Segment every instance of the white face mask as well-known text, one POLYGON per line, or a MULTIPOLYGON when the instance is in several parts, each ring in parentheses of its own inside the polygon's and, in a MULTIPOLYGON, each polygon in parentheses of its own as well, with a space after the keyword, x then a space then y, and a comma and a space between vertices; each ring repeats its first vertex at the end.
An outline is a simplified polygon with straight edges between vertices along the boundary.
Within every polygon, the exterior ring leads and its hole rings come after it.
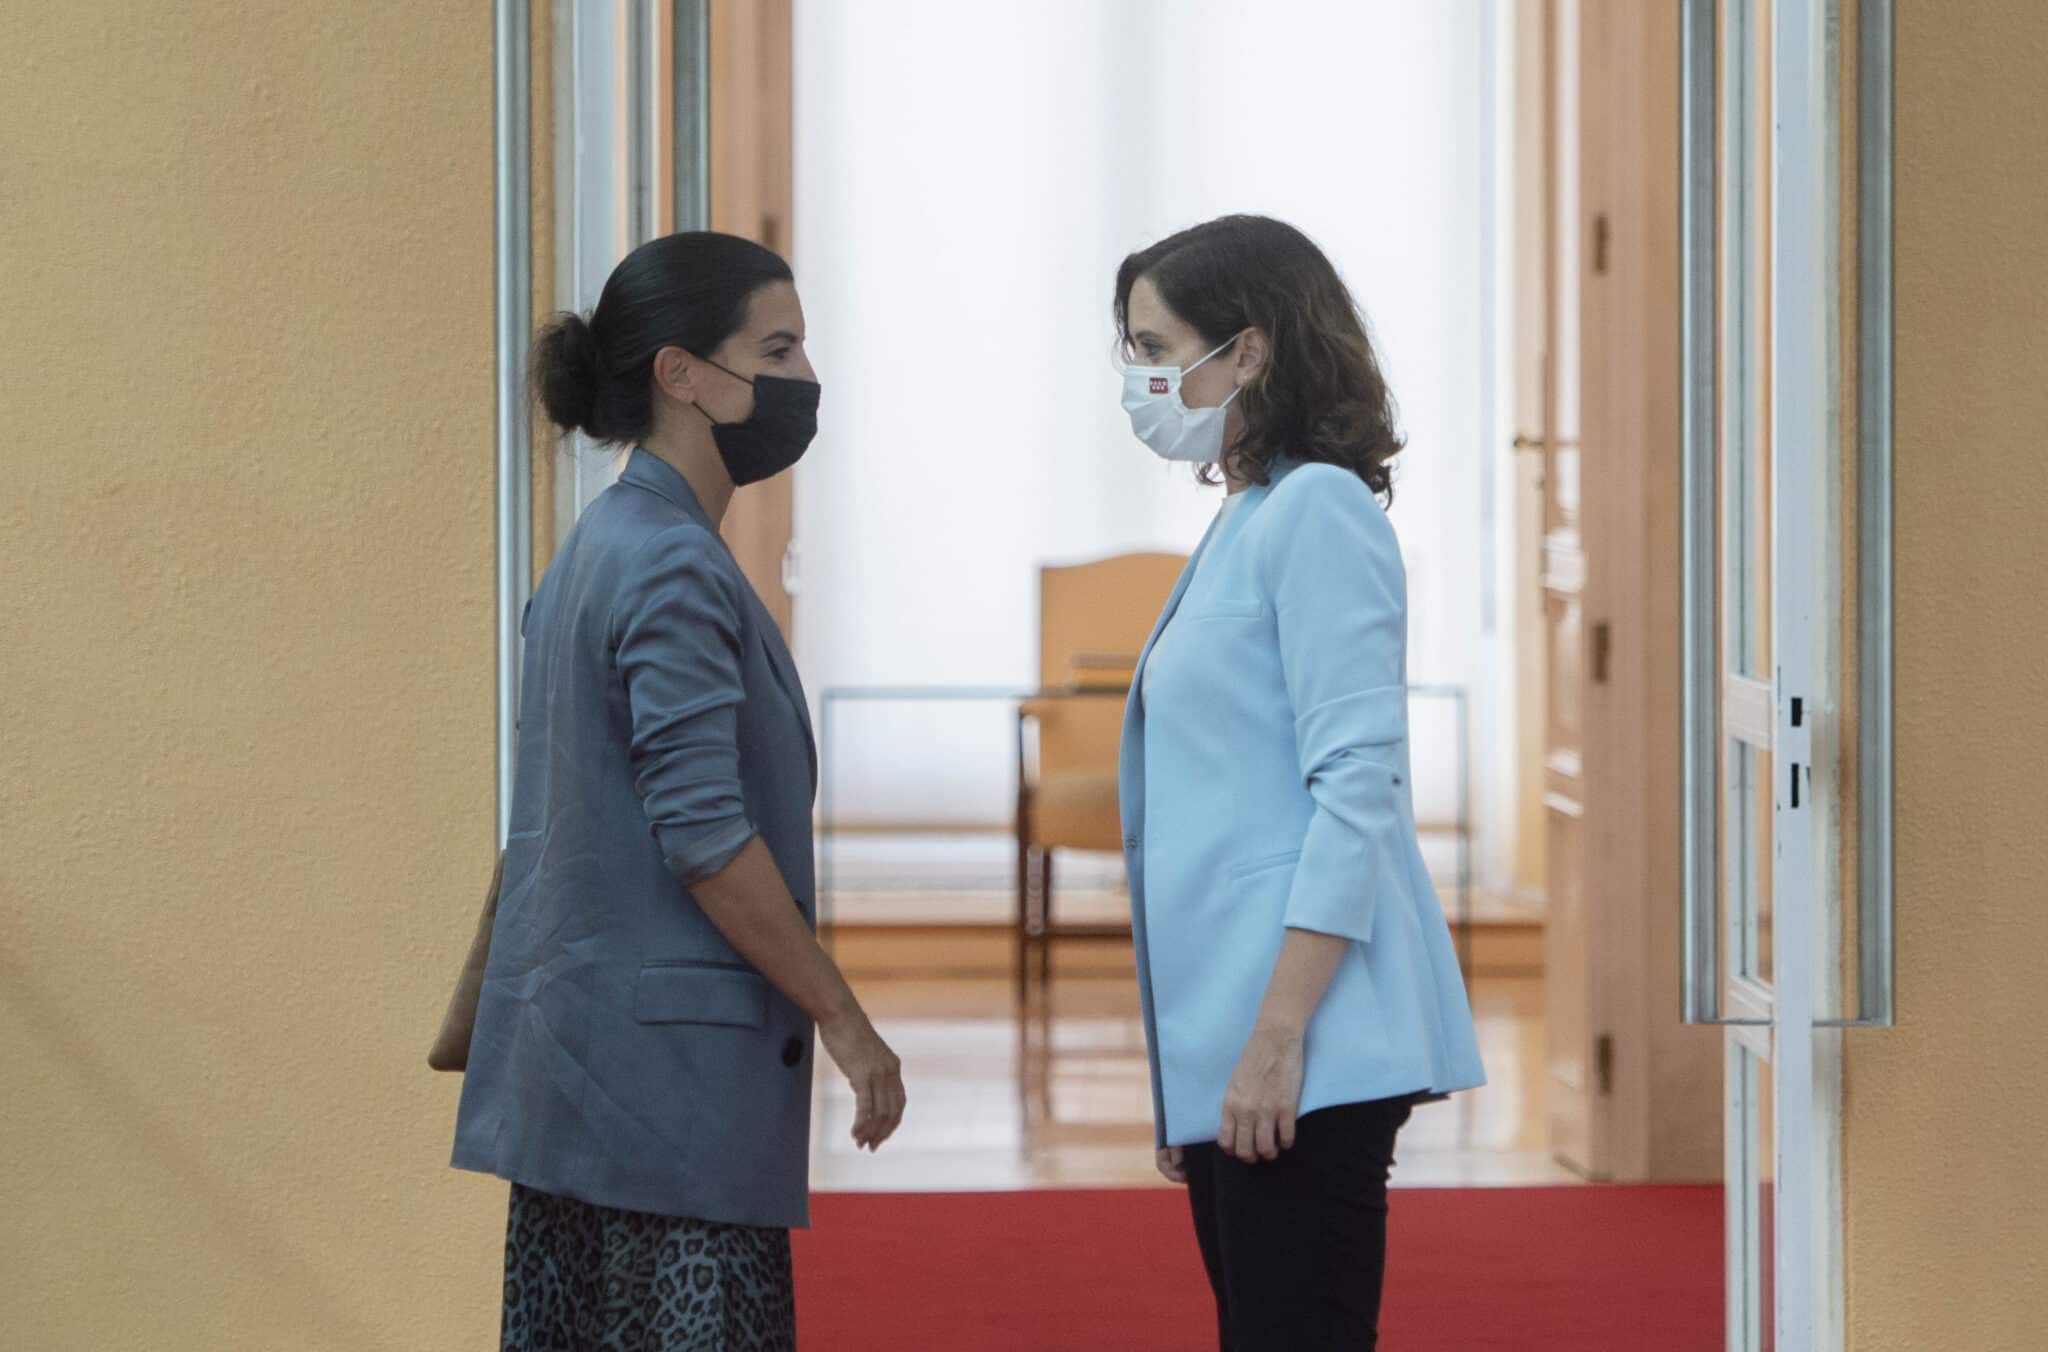
POLYGON ((1129 416, 1135 435, 1160 457, 1171 462, 1216 463, 1222 459, 1226 410, 1242 390, 1239 386, 1220 405, 1191 410, 1179 396, 1183 377, 1229 347, 1239 335, 1235 335, 1188 367, 1129 366, 1125 369, 1122 405, 1129 416))

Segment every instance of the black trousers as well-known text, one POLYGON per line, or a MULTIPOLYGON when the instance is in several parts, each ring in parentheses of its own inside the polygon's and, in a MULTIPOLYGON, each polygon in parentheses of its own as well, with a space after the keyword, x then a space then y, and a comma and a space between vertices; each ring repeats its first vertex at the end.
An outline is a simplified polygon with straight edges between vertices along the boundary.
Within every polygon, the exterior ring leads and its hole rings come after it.
POLYGON ((1397 1133, 1411 1115, 1412 1096, 1322 1109, 1298 1119, 1295 1145, 1273 1160, 1246 1164, 1211 1143, 1185 1148, 1184 1159, 1196 1235, 1216 1300, 1221 1352, 1311 1352, 1375 1348, 1385 1257, 1388 1181, 1397 1133))

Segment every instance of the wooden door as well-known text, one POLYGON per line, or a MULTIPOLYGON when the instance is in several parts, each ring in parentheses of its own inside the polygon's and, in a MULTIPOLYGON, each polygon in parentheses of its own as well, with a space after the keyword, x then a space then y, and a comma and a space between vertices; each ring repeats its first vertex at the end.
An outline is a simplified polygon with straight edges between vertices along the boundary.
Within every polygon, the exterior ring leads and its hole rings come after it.
POLYGON ((1540 427, 1520 435, 1539 449, 1543 468, 1544 788, 1549 1111, 1553 1154, 1588 1177, 1636 1180, 1716 1177, 1719 1171, 1717 1047, 1680 1022, 1678 994, 1678 555, 1677 52, 1675 8, 1629 0, 1546 0, 1527 21, 1541 24, 1541 57, 1530 56, 1542 89, 1542 208, 1524 211, 1543 223, 1542 294, 1540 427))
MULTIPOLYGON (((791 250, 792 183, 792 0, 713 0, 710 9, 710 204, 712 229, 750 238, 788 257, 791 250)), ((793 637, 793 478, 799 469, 738 490, 728 510, 722 531, 737 560, 787 637, 793 637)))
POLYGON ((1517 175, 1519 227, 1531 237, 1518 252, 1522 309, 1536 317, 1520 327, 1522 347, 1536 351, 1518 365, 1518 445, 1538 456, 1540 493, 1542 809, 1544 843, 1549 1117, 1553 1153, 1580 1171, 1597 1172, 1599 1120, 1598 988, 1588 960, 1594 945, 1586 892, 1585 697, 1587 636, 1584 601, 1587 567, 1581 510, 1578 127, 1579 0, 1546 0, 1518 7, 1518 111, 1540 131, 1519 141, 1522 154, 1535 156, 1540 172, 1517 175))

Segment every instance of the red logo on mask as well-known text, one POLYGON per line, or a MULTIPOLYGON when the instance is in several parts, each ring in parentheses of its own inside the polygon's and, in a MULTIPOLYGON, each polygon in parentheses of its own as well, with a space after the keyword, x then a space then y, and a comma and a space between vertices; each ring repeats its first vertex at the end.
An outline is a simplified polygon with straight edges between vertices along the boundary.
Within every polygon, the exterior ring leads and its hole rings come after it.
POLYGON ((1169 382, 1166 377, 1154 376, 1149 379, 1149 392, 1153 395, 1163 395, 1169 393, 1169 382))

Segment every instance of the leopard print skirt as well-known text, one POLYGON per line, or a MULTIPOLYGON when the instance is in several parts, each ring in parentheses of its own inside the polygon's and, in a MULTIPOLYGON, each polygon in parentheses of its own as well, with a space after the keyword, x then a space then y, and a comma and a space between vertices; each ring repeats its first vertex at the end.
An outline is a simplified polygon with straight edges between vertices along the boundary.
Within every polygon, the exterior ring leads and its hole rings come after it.
POLYGON ((509 1206, 502 1334, 503 1352, 791 1352, 795 1347, 795 1312, 789 1231, 675 1218, 588 1204, 513 1184, 509 1206))

